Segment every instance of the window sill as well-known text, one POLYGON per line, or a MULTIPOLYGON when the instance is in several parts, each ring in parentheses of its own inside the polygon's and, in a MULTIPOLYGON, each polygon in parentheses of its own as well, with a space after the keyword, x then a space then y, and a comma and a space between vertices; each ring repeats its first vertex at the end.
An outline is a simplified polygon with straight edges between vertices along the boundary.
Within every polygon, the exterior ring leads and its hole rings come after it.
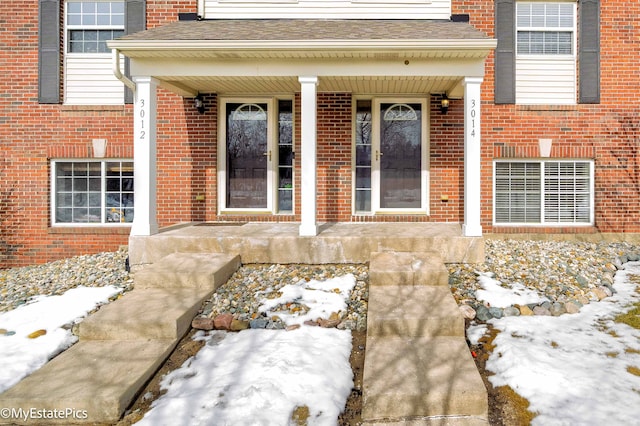
POLYGON ((131 231, 131 225, 124 226, 58 226, 50 227, 48 233, 51 234, 65 234, 88 235, 94 235, 92 234, 101 235, 107 234, 128 235, 131 231))
POLYGON ((60 107, 62 112, 74 112, 89 111, 110 112, 108 111, 117 112, 121 112, 125 110, 125 104, 111 105, 74 105, 64 104, 60 107))
POLYGON ((543 105, 536 105, 516 104, 519 109, 523 111, 579 111, 579 104, 543 105))

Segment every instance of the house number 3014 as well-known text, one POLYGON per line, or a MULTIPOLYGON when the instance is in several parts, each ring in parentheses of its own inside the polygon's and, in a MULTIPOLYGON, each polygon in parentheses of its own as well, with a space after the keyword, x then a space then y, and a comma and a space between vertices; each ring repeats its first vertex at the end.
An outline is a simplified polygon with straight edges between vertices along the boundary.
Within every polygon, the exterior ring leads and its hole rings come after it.
POLYGON ((146 137, 145 121, 146 111, 146 106, 145 101, 146 100, 142 99, 139 102, 139 106, 140 128, 139 139, 143 141, 146 137))
POLYGON ((475 119, 477 114, 476 107, 476 99, 472 99, 471 101, 469 113, 470 116, 471 126, 470 136, 475 137, 476 135, 476 124, 475 119))

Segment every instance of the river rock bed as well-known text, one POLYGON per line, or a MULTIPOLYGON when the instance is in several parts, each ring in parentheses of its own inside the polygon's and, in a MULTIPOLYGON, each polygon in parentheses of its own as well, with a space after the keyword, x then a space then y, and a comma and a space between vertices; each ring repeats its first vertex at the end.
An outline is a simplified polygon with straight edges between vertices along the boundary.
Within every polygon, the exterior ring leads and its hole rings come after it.
MULTIPOLYGON (((288 265, 278 264, 266 265, 259 264, 255 265, 244 265, 206 301, 193 324, 207 324, 207 318, 213 320, 218 318, 223 322, 229 315, 241 323, 235 323, 234 327, 251 328, 284 329, 286 324, 277 317, 267 317, 258 311, 262 300, 278 297, 280 289, 287 285, 294 285, 302 281, 316 280, 320 281, 349 274, 355 275, 356 283, 347 302, 347 312, 339 312, 327 323, 318 323, 318 325, 336 326, 341 329, 358 330, 366 330, 366 321, 368 294, 368 266, 363 264, 329 265, 304 265, 294 264, 288 265)), ((289 313, 304 312, 308 307, 298 303, 291 303, 279 308, 289 313)))
POLYGON ((559 315, 578 312, 582 306, 610 296, 616 291, 613 287, 615 273, 626 262, 640 260, 640 247, 626 242, 585 242, 510 240, 486 239, 485 244, 485 264, 449 264, 449 282, 451 290, 465 318, 483 321, 504 316, 531 315, 559 315), (476 293, 480 288, 478 277, 481 273, 498 281, 504 288, 517 283, 549 299, 541 303, 503 307, 494 307, 477 300, 476 293))
POLYGON ((105 252, 93 255, 86 255, 68 258, 49 263, 25 267, 6 269, 0 269, 0 312, 11 310, 32 300, 35 296, 46 295, 60 295, 68 290, 79 286, 94 287, 100 287, 111 285, 123 288, 123 292, 133 288, 133 279, 127 271, 126 264, 128 252, 125 248, 114 252, 105 252))
MULTIPOLYGON (((452 293, 466 318, 482 321, 509 315, 559 315, 576 312, 584 305, 600 300, 614 293, 613 278, 616 272, 625 262, 640 260, 640 246, 624 242, 597 242, 511 240, 487 239, 485 243, 485 262, 481 264, 448 264, 449 282, 452 293), (480 288, 479 279, 480 274, 488 275, 507 287, 517 282, 547 298, 544 303, 500 308, 487 305, 477 300, 476 293, 480 288)), ((285 328, 281 320, 263 317, 258 310, 262 299, 275 296, 283 286, 305 280, 322 280, 348 274, 355 275, 356 283, 347 304, 347 311, 338 313, 331 323, 345 329, 365 330, 368 296, 368 268, 366 264, 348 265, 297 265, 244 265, 203 304, 197 318, 212 318, 225 313, 253 328, 285 328)), ((127 249, 75 257, 40 265, 0 270, 0 312, 14 309, 40 295, 58 295, 77 286, 118 286, 127 291, 133 288, 133 279, 126 269, 127 249)), ((281 308, 291 311, 304 310, 304 306, 294 303, 281 308)))

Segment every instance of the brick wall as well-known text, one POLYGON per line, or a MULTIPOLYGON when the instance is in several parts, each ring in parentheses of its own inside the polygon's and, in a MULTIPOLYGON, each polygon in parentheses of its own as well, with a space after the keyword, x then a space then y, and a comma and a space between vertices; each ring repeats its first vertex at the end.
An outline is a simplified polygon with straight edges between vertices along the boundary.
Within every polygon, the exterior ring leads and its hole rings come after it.
MULTIPOLYGON (((582 105, 555 107, 493 105, 494 77, 493 53, 487 59, 485 80, 482 86, 482 223, 484 232, 594 232, 593 228, 492 228, 492 178, 493 160, 497 158, 525 158, 538 157, 538 138, 553 138, 552 158, 595 159, 595 229, 604 232, 640 232, 640 163, 638 157, 640 134, 640 74, 638 70, 640 51, 637 47, 640 3, 632 0, 620 1, 602 0, 601 8, 601 103, 596 105, 582 105)), ((454 1, 452 13, 469 13, 473 25, 494 37, 494 1, 454 1)))
MULTIPOLYGON (((4 43, 0 62, 3 73, 0 84, 0 268, 40 263, 74 255, 114 250, 128 242, 129 228, 88 227, 84 228, 51 228, 50 209, 50 160, 58 158, 86 158, 92 156, 91 145, 92 138, 103 138, 108 140, 106 158, 133 158, 132 139, 132 110, 130 105, 88 107, 38 104, 38 0, 9 0, 2 3, 3 13, 0 38, 4 43)), ((150 10, 148 27, 177 19, 177 12, 196 12, 196 1, 150 1, 146 2, 150 10)), ((196 173, 206 173, 206 165, 202 164, 203 149, 196 144, 190 147, 188 136, 182 135, 180 144, 189 146, 192 154, 198 161, 191 166, 196 173)), ((173 105, 164 105, 159 115, 165 119, 178 112, 181 98, 169 100, 173 105)), ((203 209, 196 206, 187 209, 192 217, 203 217, 203 209)), ((184 191, 178 191, 182 199, 169 202, 169 211, 180 209, 171 203, 184 204, 184 191)), ((173 122, 166 127, 177 129, 181 126, 173 122)), ((164 150, 164 141, 159 140, 160 150, 164 150)), ((162 100, 173 96, 161 93, 162 100)), ((163 215, 171 216, 162 207, 163 215)), ((162 134, 170 133, 161 127, 162 134)), ((160 185, 169 185, 163 181, 160 185)))
MULTIPOLYGON (((492 53, 488 58, 482 92, 482 224, 485 232, 596 232, 640 232, 640 160, 637 153, 640 136, 640 85, 638 37, 639 1, 601 1, 601 104, 560 107, 537 107, 493 104, 494 74, 492 53), (492 171, 495 158, 523 158, 538 157, 538 138, 553 138, 552 158, 595 158, 596 224, 595 228, 492 228, 492 171)), ((4 71, 0 86, 0 268, 44 262, 71 255, 115 249, 128 241, 129 228, 51 228, 50 223, 50 159, 91 157, 91 139, 108 139, 107 158, 132 158, 132 106, 80 107, 38 104, 37 99, 37 0, 3 1, 3 23, 0 27, 0 37, 5 45, 0 63, 4 71)), ((351 209, 352 188, 351 175, 352 100, 350 93, 318 93, 318 221, 418 221, 461 222, 463 218, 463 100, 452 100, 448 115, 439 113, 439 95, 430 97, 430 216, 387 215, 383 216, 353 216, 351 209)), ((218 100, 215 95, 205 95, 207 111, 200 115, 189 100, 160 89, 158 95, 158 221, 160 226, 200 220, 273 221, 298 221, 300 217, 300 156, 295 157, 295 210, 293 215, 217 216, 217 122, 218 100)), ((196 0, 173 1, 148 0, 148 28, 177 20, 178 12, 196 12, 196 0)), ((493 37, 494 0, 453 1, 452 13, 470 13, 471 23, 493 37)), ((295 94, 295 151, 300 154, 300 96, 295 94)))

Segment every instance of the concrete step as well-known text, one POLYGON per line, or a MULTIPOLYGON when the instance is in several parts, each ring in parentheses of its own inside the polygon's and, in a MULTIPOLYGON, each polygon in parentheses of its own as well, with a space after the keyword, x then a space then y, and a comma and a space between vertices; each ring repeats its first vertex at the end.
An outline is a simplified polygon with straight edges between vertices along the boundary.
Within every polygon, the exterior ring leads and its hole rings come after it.
POLYGON ((136 288, 119 299, 103 307, 98 311, 84 320, 79 325, 79 340, 126 340, 149 339, 180 339, 189 329, 192 321, 205 299, 212 294, 213 289, 195 288, 152 288, 140 289, 136 288))
POLYGON ((393 337, 367 337, 367 346, 364 369, 362 417, 365 423, 409 419, 422 419, 444 417, 483 420, 488 418, 488 405, 487 392, 464 339, 457 337, 423 337, 415 338, 393 337))
POLYGON ((92 423, 111 424, 118 419, 144 385, 152 376, 175 347, 177 340, 137 340, 133 341, 95 341, 79 342, 53 359, 10 389, 0 395, 0 407, 8 407, 14 409, 17 415, 21 409, 28 414, 32 409, 41 414, 44 410, 62 410, 67 414, 58 419, 46 418, 38 420, 31 418, 0 418, 0 424, 59 424, 92 423))
POLYGON ((443 262, 440 254, 434 251, 427 252, 376 252, 371 255, 369 271, 369 282, 370 286, 386 286, 417 285, 448 286, 448 271, 443 262))
POLYGON ((463 318, 460 314, 458 307, 448 287, 440 286, 379 286, 370 288, 369 293, 367 325, 367 337, 395 336, 414 337, 457 336, 464 339, 465 334, 463 318))
POLYGON ((135 273, 134 280, 136 288, 165 288, 182 287, 205 288, 213 291, 228 280, 228 279, 240 266, 240 256, 218 253, 173 253, 135 273))

